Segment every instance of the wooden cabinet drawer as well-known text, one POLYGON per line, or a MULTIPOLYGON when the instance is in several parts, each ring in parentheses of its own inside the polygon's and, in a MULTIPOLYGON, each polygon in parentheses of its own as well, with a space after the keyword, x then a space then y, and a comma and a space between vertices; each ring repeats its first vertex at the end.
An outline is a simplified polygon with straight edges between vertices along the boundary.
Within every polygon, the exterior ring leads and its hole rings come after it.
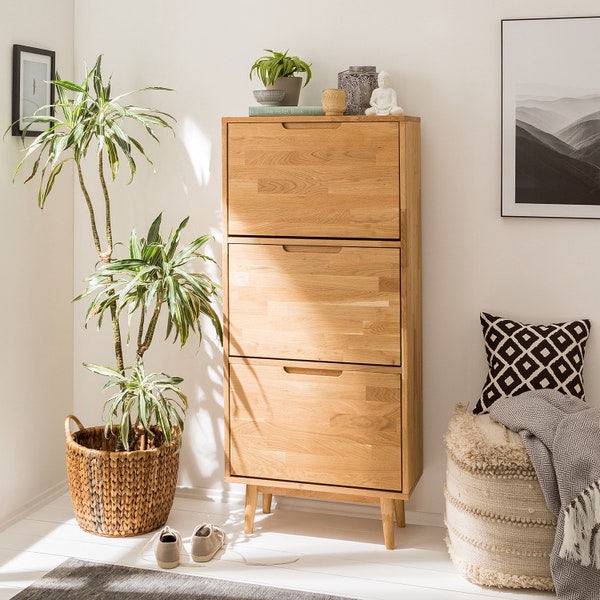
POLYGON ((229 354, 240 356, 387 365, 400 365, 400 249, 396 247, 378 247, 302 245, 296 242, 288 244, 260 244, 230 243, 228 250, 229 287, 228 300, 229 354))
POLYGON ((229 469, 231 476, 249 477, 384 490, 401 491, 401 465, 400 368, 369 367, 232 359, 229 368, 230 389, 228 422, 230 430, 229 469))
POLYGON ((399 125, 395 122, 372 122, 279 122, 229 123, 227 128, 226 173, 226 205, 229 235, 391 239, 396 240, 400 238, 399 125))

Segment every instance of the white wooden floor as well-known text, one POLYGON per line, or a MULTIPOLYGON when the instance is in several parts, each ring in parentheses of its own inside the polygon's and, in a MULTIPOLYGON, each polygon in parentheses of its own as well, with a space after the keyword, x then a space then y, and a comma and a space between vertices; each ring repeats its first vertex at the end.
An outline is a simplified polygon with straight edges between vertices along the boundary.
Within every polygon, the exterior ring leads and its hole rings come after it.
MULTIPOLYGON (((411 525, 396 531, 396 550, 386 551, 382 543, 381 524, 377 519, 317 514, 279 507, 270 515, 257 514, 255 533, 247 537, 243 532, 243 508, 239 505, 228 505, 177 496, 168 524, 181 532, 184 538, 192 533, 194 526, 203 522, 211 522, 222 526, 228 534, 228 547, 210 562, 203 565, 180 566, 175 570, 196 575, 314 591, 369 600, 395 600, 402 598, 413 600, 540 599, 555 598, 553 594, 530 591, 513 591, 481 588, 468 583, 454 568, 448 557, 443 539, 445 532, 442 528, 411 525)), ((69 557, 148 568, 157 568, 150 542, 153 534, 132 538, 111 539, 84 533, 74 521, 69 496, 65 494, 0 532, 0 600, 6 600, 69 557)))

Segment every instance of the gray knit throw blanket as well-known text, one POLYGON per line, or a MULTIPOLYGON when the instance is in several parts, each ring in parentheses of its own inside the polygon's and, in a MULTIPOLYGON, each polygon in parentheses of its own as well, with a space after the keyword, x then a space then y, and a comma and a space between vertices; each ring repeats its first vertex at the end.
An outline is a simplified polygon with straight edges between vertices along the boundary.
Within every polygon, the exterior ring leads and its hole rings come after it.
POLYGON ((581 400, 552 390, 526 392, 512 398, 504 398, 495 402, 490 409, 491 418, 520 434, 536 472, 549 509, 557 518, 557 530, 550 560, 550 567, 558 598, 565 600, 600 600, 600 408, 591 407, 581 400))

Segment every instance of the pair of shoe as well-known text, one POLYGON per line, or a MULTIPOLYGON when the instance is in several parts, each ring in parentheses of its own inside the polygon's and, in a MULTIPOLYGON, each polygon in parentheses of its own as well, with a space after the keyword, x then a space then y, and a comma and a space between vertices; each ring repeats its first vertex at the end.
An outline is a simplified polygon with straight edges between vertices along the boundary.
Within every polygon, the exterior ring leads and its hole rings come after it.
MULTIPOLYGON (((196 526, 191 538, 191 556, 194 562, 209 562, 223 546, 226 540, 226 534, 220 527, 207 523, 196 526)), ((169 569, 177 567, 180 563, 180 555, 182 547, 182 539, 179 532, 168 527, 164 527, 159 534, 155 547, 155 555, 157 563, 162 569, 169 569)))

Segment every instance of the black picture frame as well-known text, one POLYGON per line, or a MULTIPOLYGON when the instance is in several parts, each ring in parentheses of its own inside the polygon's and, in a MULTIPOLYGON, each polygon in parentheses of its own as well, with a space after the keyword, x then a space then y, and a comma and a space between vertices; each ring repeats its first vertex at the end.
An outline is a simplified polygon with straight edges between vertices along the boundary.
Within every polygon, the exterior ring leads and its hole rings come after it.
POLYGON ((52 116, 54 111, 49 107, 55 102, 55 90, 52 82, 55 78, 55 51, 27 46, 14 43, 13 48, 12 110, 12 136, 36 136, 48 128, 49 124, 41 123, 32 123, 28 118, 34 114, 52 116))
POLYGON ((600 73, 597 58, 600 53, 600 16, 513 19, 501 20, 502 88, 502 114, 501 217, 600 218, 600 144, 594 134, 600 126, 600 73))

